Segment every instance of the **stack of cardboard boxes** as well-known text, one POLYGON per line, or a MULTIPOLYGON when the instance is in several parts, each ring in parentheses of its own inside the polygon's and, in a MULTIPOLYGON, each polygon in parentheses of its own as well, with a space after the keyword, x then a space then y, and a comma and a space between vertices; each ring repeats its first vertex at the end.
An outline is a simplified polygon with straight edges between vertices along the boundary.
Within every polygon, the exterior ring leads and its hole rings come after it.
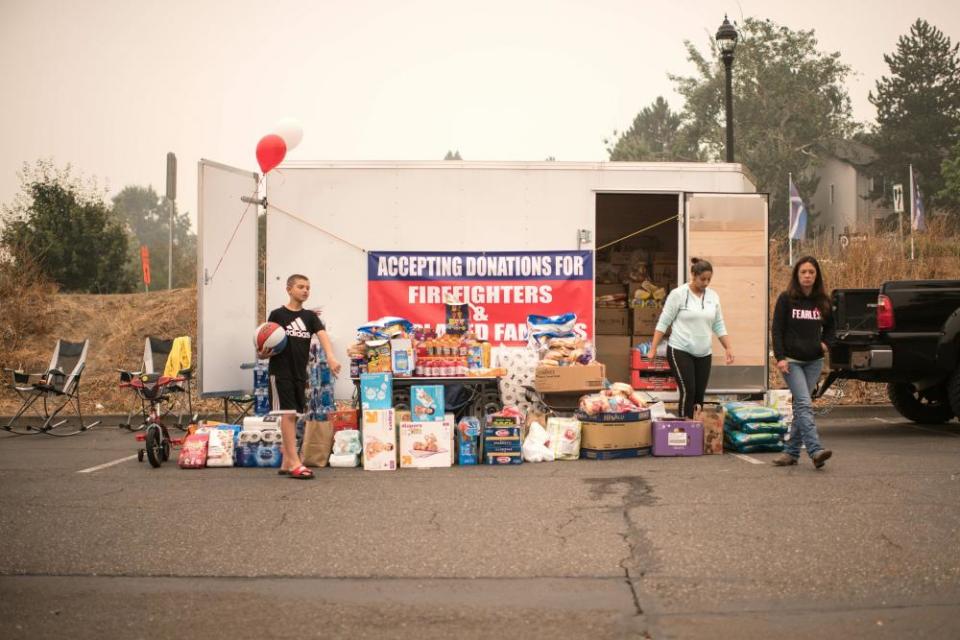
MULTIPOLYGON (((676 254, 668 251, 653 251, 646 254, 651 262, 639 266, 625 263, 617 274, 643 278, 626 282, 596 284, 595 346, 598 360, 606 365, 608 378, 613 382, 629 382, 631 378, 630 352, 632 346, 652 339, 666 294, 678 284, 676 254)), ((623 251, 612 251, 609 259, 612 264, 605 272, 609 273, 626 260, 635 260, 637 252, 623 251)), ((605 271, 598 268, 598 274, 605 271)))

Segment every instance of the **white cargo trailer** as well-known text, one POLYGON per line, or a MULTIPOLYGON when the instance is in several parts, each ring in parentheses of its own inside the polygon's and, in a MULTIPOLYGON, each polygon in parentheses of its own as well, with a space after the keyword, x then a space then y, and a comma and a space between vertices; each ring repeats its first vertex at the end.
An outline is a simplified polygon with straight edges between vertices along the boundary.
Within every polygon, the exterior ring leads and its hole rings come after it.
MULTIPOLYGON (((716 269, 711 286, 719 293, 737 362, 727 367, 717 342, 709 393, 758 393, 767 387, 768 237, 766 194, 758 194, 748 172, 739 164, 673 163, 484 162, 443 161, 439 162, 322 162, 286 164, 266 177, 266 303, 269 310, 286 302, 284 281, 291 272, 309 276, 314 288, 308 307, 319 307, 341 361, 346 365, 345 347, 354 340, 356 327, 367 321, 368 251, 434 251, 453 252, 617 250, 616 241, 640 230, 657 241, 660 258, 669 253, 676 265, 673 286, 687 278, 689 257, 698 256, 710 260, 716 269)), ((251 330, 262 318, 256 316, 257 266, 257 206, 244 201, 258 198, 258 175, 202 160, 199 166, 199 360, 201 393, 207 397, 250 391, 252 379, 239 365, 252 359, 251 330)), ((337 397, 349 397, 353 390, 349 379, 342 375, 336 387, 337 397)), ((606 336, 596 336, 600 353, 621 353, 606 336)), ((627 366, 625 354, 609 367, 616 372, 627 366)), ((618 344, 627 344, 633 339, 621 335, 618 344)))

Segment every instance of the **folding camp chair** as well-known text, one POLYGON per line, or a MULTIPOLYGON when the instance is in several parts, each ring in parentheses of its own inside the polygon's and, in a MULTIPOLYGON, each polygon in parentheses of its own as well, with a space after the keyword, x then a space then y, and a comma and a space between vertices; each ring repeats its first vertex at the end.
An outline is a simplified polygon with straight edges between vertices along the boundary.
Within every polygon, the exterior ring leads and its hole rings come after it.
POLYGON ((8 431, 22 435, 44 433, 54 436, 66 436, 75 435, 98 425, 101 421, 86 424, 83 419, 80 398, 80 379, 84 370, 89 341, 71 342, 58 339, 48 369, 42 373, 28 373, 7 369, 14 375, 11 386, 22 400, 22 406, 3 428, 8 431), (40 426, 29 425, 21 419, 29 409, 43 421, 40 426), (59 415, 68 405, 72 405, 77 415, 75 424, 70 418, 57 420, 59 415), (35 405, 38 399, 42 399, 43 413, 39 411, 35 405))
MULTIPOLYGON (((149 336, 145 340, 142 360, 138 371, 119 370, 122 382, 128 381, 133 377, 148 374, 163 374, 175 340, 149 336)), ((169 400, 163 411, 162 417, 177 411, 176 427, 185 429, 184 415, 188 416, 188 421, 197 419, 193 414, 191 388, 192 368, 177 371, 175 376, 185 378, 185 382, 171 384, 166 387, 166 395, 169 400)), ((133 430, 137 430, 145 426, 148 410, 142 399, 137 395, 137 404, 128 411, 127 420, 119 426, 133 430), (141 424, 133 427, 134 416, 139 413, 142 418, 141 424)))

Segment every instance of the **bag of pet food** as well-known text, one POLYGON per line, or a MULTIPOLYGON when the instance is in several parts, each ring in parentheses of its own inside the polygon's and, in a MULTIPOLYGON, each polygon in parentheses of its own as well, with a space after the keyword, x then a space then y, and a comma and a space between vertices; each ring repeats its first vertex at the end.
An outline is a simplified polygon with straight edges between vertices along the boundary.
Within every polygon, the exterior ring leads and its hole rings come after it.
POLYGON ((754 422, 778 422, 780 419, 780 413, 775 409, 755 403, 739 402, 726 403, 725 407, 727 414, 727 421, 737 428, 744 424, 754 422))
POLYGON ((779 421, 773 422, 751 422, 742 424, 736 429, 731 430, 755 434, 765 433, 778 434, 781 436, 787 433, 788 429, 787 425, 779 421))
POLYGON ((207 452, 208 448, 209 434, 205 433, 202 434, 196 433, 187 437, 181 448, 178 460, 178 465, 182 468, 202 468, 206 466, 207 452))
POLYGON ((553 452, 556 460, 578 460, 580 456, 581 434, 581 422, 575 418, 549 417, 546 429, 548 437, 547 445, 553 452))
POLYGON ((783 450, 783 443, 781 434, 771 433, 747 433, 736 431, 726 431, 724 435, 724 442, 727 447, 741 453, 762 452, 778 452, 783 450))

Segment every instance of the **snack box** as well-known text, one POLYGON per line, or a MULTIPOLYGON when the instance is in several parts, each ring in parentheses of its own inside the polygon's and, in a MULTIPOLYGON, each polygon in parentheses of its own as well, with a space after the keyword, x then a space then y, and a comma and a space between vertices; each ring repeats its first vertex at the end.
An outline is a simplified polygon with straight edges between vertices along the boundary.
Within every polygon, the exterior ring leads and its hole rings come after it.
POLYGON ((393 470, 397 469, 397 434, 394 409, 363 411, 363 426, 362 433, 363 455, 363 468, 370 471, 393 470))
POLYGON ((596 460, 606 460, 641 457, 650 455, 650 447, 610 450, 581 449, 580 454, 581 458, 596 460))
POLYGON ((653 422, 653 443, 652 452, 654 456, 699 456, 703 454, 703 425, 700 421, 680 420, 658 420, 653 422))
POLYGON ((361 409, 366 410, 391 409, 393 404, 392 373, 366 373, 360 375, 360 385, 361 409))
POLYGON ((478 464, 479 458, 479 438, 481 429, 479 419, 472 417, 464 417, 457 425, 456 433, 458 446, 457 453, 457 463, 460 465, 474 465, 478 464))
POLYGON ((445 403, 444 386, 440 385, 412 385, 410 391, 410 397, 411 409, 414 421, 444 421, 445 403))
POLYGON ((441 419, 436 421, 404 422, 400 424, 400 466, 404 468, 426 468, 449 467, 453 465, 453 452, 451 447, 452 433, 452 422, 444 420, 441 414, 441 419))

